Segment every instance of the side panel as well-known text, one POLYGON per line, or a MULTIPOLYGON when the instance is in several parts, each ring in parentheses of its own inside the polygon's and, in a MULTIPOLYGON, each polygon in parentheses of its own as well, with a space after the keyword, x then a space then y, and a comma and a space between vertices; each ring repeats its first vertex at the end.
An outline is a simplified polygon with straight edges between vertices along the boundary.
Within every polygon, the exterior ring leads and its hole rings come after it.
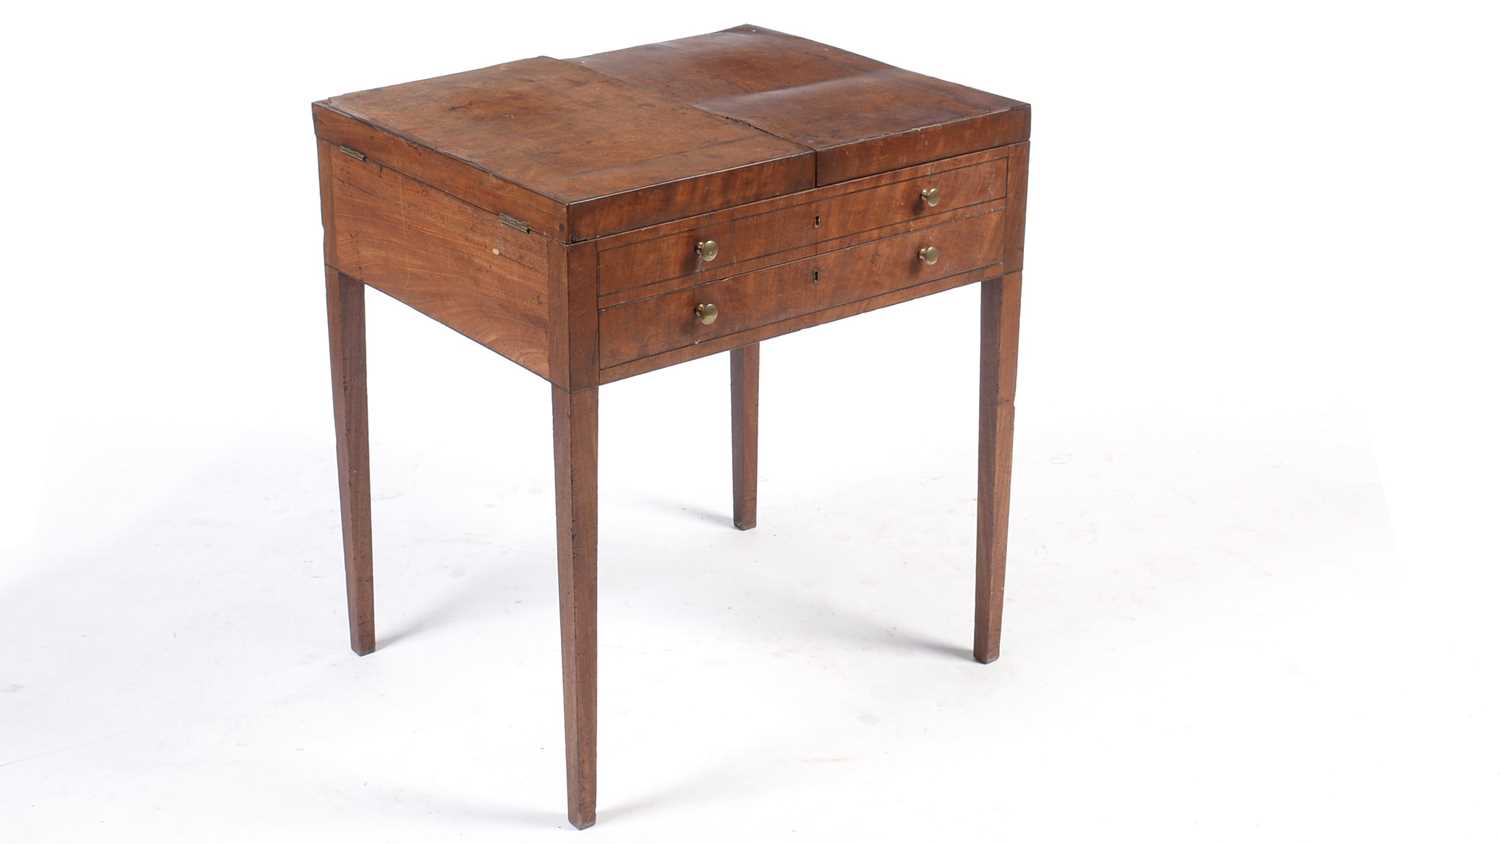
POLYGON ((548 294, 546 240, 538 233, 525 233, 502 224, 494 215, 371 161, 360 161, 320 141, 320 160, 328 167, 333 252, 329 260, 339 270, 403 302, 545 378, 548 374, 548 294))

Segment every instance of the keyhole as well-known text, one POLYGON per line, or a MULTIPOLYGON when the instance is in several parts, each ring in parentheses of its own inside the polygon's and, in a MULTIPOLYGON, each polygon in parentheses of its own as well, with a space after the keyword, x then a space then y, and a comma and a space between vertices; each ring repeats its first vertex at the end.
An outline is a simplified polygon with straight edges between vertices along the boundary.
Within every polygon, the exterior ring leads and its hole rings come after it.
POLYGON ((821 215, 815 215, 814 225, 816 229, 821 226, 821 215))
POLYGON ((812 282, 815 286, 819 282, 820 278, 820 271, 816 269, 812 269, 812 282))

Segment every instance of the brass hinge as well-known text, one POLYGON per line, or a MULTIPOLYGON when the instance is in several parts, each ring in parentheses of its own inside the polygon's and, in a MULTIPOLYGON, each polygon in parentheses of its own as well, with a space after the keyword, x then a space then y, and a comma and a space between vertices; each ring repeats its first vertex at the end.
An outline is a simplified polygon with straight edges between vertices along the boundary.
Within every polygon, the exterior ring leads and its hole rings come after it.
POLYGON ((344 154, 359 161, 366 161, 367 157, 364 153, 345 145, 341 145, 337 148, 344 154))
POLYGON ((498 213, 498 217, 500 221, 507 226, 525 233, 531 233, 532 229, 528 224, 518 219, 503 213, 498 213))

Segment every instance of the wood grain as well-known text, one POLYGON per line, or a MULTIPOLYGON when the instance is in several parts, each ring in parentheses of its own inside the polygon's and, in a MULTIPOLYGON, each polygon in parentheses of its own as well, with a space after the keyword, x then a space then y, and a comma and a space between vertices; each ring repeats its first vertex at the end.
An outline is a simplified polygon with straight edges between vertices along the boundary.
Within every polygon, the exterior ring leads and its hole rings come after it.
POLYGON ((597 694, 597 462, 598 390, 594 387, 572 392, 553 385, 553 421, 557 539, 563 678, 567 798, 569 821, 580 830, 594 824, 596 813, 597 694))
POLYGON ((493 215, 379 165, 334 152, 329 155, 332 172, 331 189, 335 230, 335 262, 339 269, 409 305, 542 376, 547 377, 547 271, 545 239, 505 226, 493 215))
POLYGON ((1024 262, 1024 239, 1026 216, 1026 205, 1029 171, 1029 141, 1009 149, 1007 218, 1006 226, 1004 262, 1007 272, 1022 271, 1024 262))
POLYGON ((992 265, 860 300, 745 330, 601 369, 600 383, 605 384, 727 350, 752 342, 756 342, 963 286, 998 276, 1000 272, 998 265, 992 265))
POLYGON ((553 384, 572 390, 598 385, 598 324, 596 279, 597 255, 594 241, 575 244, 550 243, 548 248, 549 320, 549 370, 553 384))
POLYGON ((916 231, 651 298, 604 309, 599 316, 600 364, 607 368, 639 358, 808 313, 999 262, 1004 214, 990 214, 979 217, 934 225, 916 231), (710 302, 718 307, 718 318, 706 326, 694 318, 696 305, 710 302), (938 264, 930 267, 917 259, 919 249, 934 245, 942 252, 938 264))
MULTIPOLYGON (((705 165, 704 169, 719 166, 723 168, 694 177, 662 182, 626 193, 608 195, 572 202, 567 209, 567 223, 570 241, 589 239, 768 197, 776 196, 811 187, 815 179, 815 164, 810 156, 788 155, 753 166, 733 166, 730 158, 719 165, 705 165)), ((726 157, 736 149, 724 146, 714 151, 726 157)))
POLYGON ((553 423, 557 544, 564 702, 566 774, 569 821, 580 830, 594 824, 596 815, 597 693, 597 473, 598 421, 596 298, 594 283, 597 256, 592 242, 572 245, 551 241, 547 254, 549 298, 549 366, 553 382, 553 423))
POLYGON ((595 243, 586 243, 568 246, 568 319, 570 336, 569 367, 570 384, 573 389, 596 386, 598 382, 599 360, 599 334, 597 300, 597 253, 595 243))
POLYGON ((944 157, 1026 140, 1030 130, 1030 107, 1024 103, 900 69, 826 45, 752 25, 743 25, 725 31, 582 57, 572 60, 618 79, 747 124, 817 151, 817 183, 822 185, 944 157))
POLYGON ((336 235, 332 185, 334 177, 332 156, 335 152, 334 146, 319 140, 316 144, 318 156, 318 166, 320 193, 320 213, 324 236, 323 252, 325 266, 333 265, 336 261, 336 235))
POLYGON ((758 452, 758 390, 760 366, 760 346, 758 342, 730 350, 731 388, 733 511, 733 522, 738 529, 747 530, 754 528, 757 520, 758 452))
POLYGON ((316 136, 334 146, 345 146, 366 155, 368 160, 389 168, 493 214, 504 214, 525 222, 538 232, 555 239, 567 240, 566 206, 557 200, 484 169, 479 165, 419 142, 390 127, 381 127, 339 110, 327 100, 311 104, 316 136))
POLYGON ((423 80, 347 94, 312 104, 318 137, 359 150, 376 162, 492 213, 516 217, 547 237, 573 242, 1022 141, 1030 136, 1030 107, 1024 103, 911 72, 801 38, 747 25, 721 32, 564 61, 539 57, 423 80))
MULTIPOLYGON (((931 158, 941 158, 1012 142, 1030 136, 1030 108, 1019 103, 1014 108, 953 123, 928 126, 906 132, 844 143, 818 150, 818 185, 834 184, 867 174, 887 171, 931 158)), ((867 98, 873 108, 880 102, 879 88, 873 85, 867 98)))
POLYGON ((558 572, 568 818, 579 829, 595 823, 597 782, 598 572, 598 386, 720 351, 730 351, 733 522, 742 530, 757 524, 760 342, 771 337, 982 281, 974 656, 985 663, 998 656, 1008 532, 1017 344, 1029 158, 1030 105, 903 70, 808 40, 747 25, 716 33, 565 61, 541 57, 337 97, 313 104, 321 193, 333 397, 351 645, 361 655, 375 648, 364 312, 364 286, 381 290, 551 381, 558 572), (719 244, 715 261, 701 261, 694 246, 710 238, 719 244), (941 250, 935 267, 916 259, 924 245, 941 250), (719 308, 709 325, 694 317, 696 304, 719 308), (940 192, 937 208, 919 200, 927 186, 940 192))
MULTIPOLYGON (((785 263, 908 232, 937 223, 1003 211, 1007 200, 998 199, 961 207, 933 207, 914 218, 838 237, 823 237, 815 242, 776 251, 752 258, 743 258, 731 265, 717 267, 718 261, 708 263, 691 274, 628 289, 600 293, 599 306, 603 308, 785 263)), ((874 184, 891 184, 909 179, 911 174, 929 175, 946 171, 943 162, 881 175, 729 210, 737 213, 752 208, 776 210, 786 207, 812 204, 857 190, 859 186, 874 184)), ((601 255, 604 250, 669 235, 675 236, 701 226, 703 217, 694 217, 598 240, 601 255)), ((977 155, 992 160, 1005 157, 1003 150, 991 150, 977 155)), ((971 159, 966 156, 951 160, 957 162, 971 159)))
POLYGON ((1021 273, 1010 273, 1001 278, 984 282, 981 289, 981 344, 975 622, 974 631, 974 658, 985 664, 998 659, 1004 591, 1011 484, 1021 284, 1021 273))
POLYGON ((828 243, 858 233, 939 214, 1003 197, 1007 186, 1004 157, 947 170, 929 166, 901 171, 898 181, 882 176, 856 182, 860 189, 848 190, 846 185, 794 194, 802 202, 788 203, 785 198, 757 203, 696 218, 689 228, 676 223, 637 232, 627 240, 601 243, 599 258, 599 288, 602 295, 675 279, 678 285, 659 285, 667 289, 722 277, 752 259, 811 244, 828 243), (697 243, 710 240, 718 244, 718 256, 705 262, 696 254, 697 243), (922 189, 937 189, 940 204, 930 208, 921 198, 922 189))
POLYGON ((628 85, 575 63, 540 57, 445 76, 344 95, 328 100, 326 107, 458 160, 566 206, 566 241, 580 240, 665 219, 759 199, 813 186, 814 156, 806 148, 734 120, 725 119, 638 86, 628 85))
POLYGON ((371 509, 364 295, 363 285, 327 266, 325 274, 338 480, 351 649, 363 656, 375 650, 371 509))

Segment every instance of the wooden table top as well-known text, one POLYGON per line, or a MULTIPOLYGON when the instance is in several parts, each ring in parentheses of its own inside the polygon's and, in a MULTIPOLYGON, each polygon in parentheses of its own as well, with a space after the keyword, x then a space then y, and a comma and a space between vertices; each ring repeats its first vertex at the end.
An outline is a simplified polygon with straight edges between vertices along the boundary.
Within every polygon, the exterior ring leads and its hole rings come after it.
POLYGON ((339 96, 313 104, 319 136, 360 150, 482 209, 507 216, 553 239, 572 242, 1024 140, 1030 135, 1030 107, 1020 102, 900 69, 806 39, 747 25, 725 31, 568 60, 538 57, 431 79, 339 96))

